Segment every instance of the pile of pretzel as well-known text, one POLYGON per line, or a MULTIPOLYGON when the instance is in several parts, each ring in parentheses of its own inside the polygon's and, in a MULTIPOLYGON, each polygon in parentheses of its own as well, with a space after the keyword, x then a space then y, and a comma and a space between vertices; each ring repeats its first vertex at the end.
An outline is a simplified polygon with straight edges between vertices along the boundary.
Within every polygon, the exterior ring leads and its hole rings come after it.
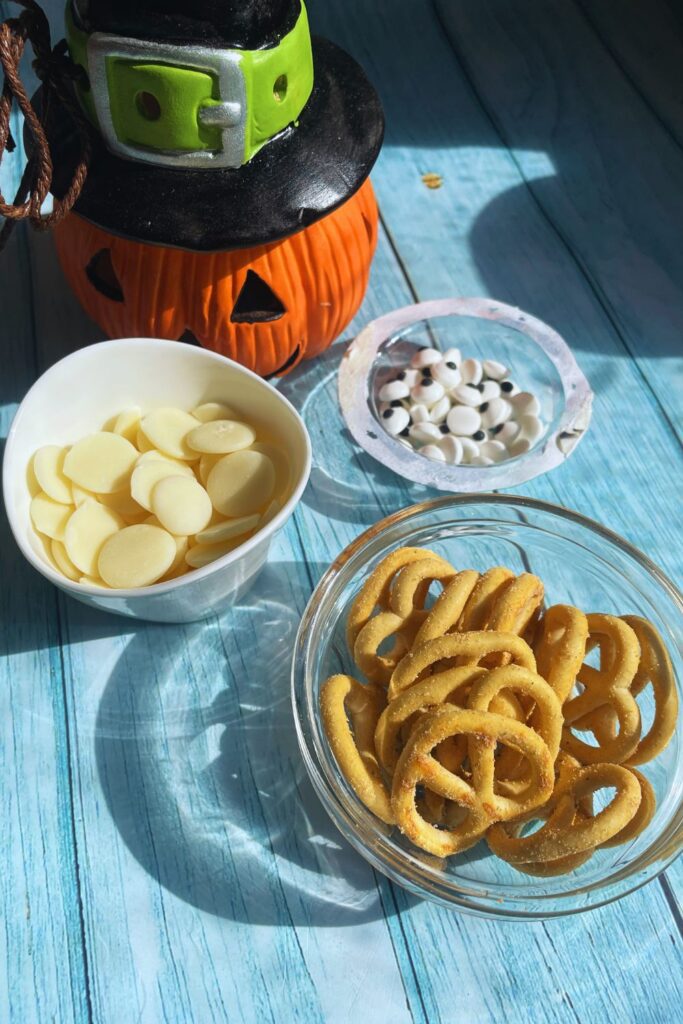
POLYGON ((539 577, 495 566, 482 574, 472 570, 458 571, 430 550, 406 547, 392 552, 373 571, 354 600, 347 623, 347 640, 365 684, 349 675, 334 675, 322 685, 320 700, 324 728, 339 767, 361 801, 386 824, 396 825, 416 846, 440 858, 464 851, 485 837, 492 852, 521 871, 542 877, 569 872, 588 860, 597 848, 625 843, 640 834, 651 821, 656 807, 652 786, 637 769, 666 747, 676 727, 678 700, 671 660, 655 627, 641 617, 588 614, 566 604, 543 609, 544 589, 539 577), (655 717, 644 733, 637 698, 651 687, 655 717), (613 790, 612 798, 598 811, 592 799, 599 790, 613 790), (599 648, 599 667, 586 663, 588 653, 599 648), (429 594, 435 582, 443 589, 430 606, 429 594), (541 827, 525 835, 531 822, 541 827))

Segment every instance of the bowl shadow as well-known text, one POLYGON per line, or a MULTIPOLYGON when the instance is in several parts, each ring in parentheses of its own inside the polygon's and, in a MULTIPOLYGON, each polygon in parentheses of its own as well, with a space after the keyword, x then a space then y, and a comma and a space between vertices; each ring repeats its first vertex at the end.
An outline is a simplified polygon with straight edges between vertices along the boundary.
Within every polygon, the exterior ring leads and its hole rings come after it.
POLYGON ((345 337, 312 360, 303 363, 278 383, 278 390, 292 403, 303 418, 313 443, 313 462, 308 485, 301 500, 309 509, 332 520, 352 523, 360 528, 374 523, 383 515, 420 501, 439 492, 402 478, 366 453, 357 445, 347 428, 341 412, 337 391, 337 375, 340 364, 351 338, 345 337))
POLYGON ((309 782, 297 746, 289 695, 289 674, 296 629, 309 592, 296 578, 292 563, 272 563, 264 570, 244 602, 219 619, 178 627, 150 625, 134 634, 109 677, 98 708, 95 742, 96 763, 106 803, 121 837, 140 865, 163 886, 185 902, 217 916, 251 924, 329 926, 352 925, 386 916, 373 870, 348 845, 329 820, 309 782))

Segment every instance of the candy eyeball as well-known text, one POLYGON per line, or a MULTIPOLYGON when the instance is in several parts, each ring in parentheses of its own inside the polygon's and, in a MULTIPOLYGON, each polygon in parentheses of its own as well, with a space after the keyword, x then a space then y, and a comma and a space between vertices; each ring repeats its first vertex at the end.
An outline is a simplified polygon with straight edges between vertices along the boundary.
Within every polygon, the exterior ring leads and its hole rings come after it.
POLYGON ((500 397, 501 393, 501 388, 495 381, 489 380, 485 380, 477 386, 480 393, 480 398, 481 402, 488 402, 495 398, 500 397))
POLYGON ((432 348, 421 348, 413 356, 410 362, 410 366, 415 369, 421 369, 435 364, 441 362, 442 358, 442 354, 439 350, 432 348))
POLYGON ((390 434, 395 436, 410 424, 410 417, 408 411, 403 408, 394 408, 390 407, 382 413, 381 420, 385 430, 390 434))
POLYGON ((432 377, 444 386, 445 390, 450 390, 461 383, 461 374, 455 362, 451 361, 442 361, 432 367, 432 377))
POLYGON ((384 402, 389 402, 406 398, 410 395, 410 389, 408 385, 405 381, 398 380, 394 380, 383 385, 379 392, 379 399, 384 402))
POLYGON ((433 405, 429 411, 429 417, 432 423, 440 424, 446 419, 447 415, 451 408, 451 402, 448 396, 444 395, 440 400, 433 405))
POLYGON ((506 377, 509 371, 505 365, 495 360, 483 360, 483 373, 490 379, 494 381, 499 381, 506 377))
POLYGON ((452 397, 455 403, 475 407, 479 406, 482 400, 481 394, 475 385, 467 384, 464 383, 457 386, 452 392, 452 397))
POLYGON ((394 377, 384 383, 377 393, 379 419, 386 431, 407 449, 448 465, 490 466, 516 457, 530 450, 543 435, 545 428, 540 416, 540 403, 533 393, 520 390, 513 378, 511 368, 496 359, 463 358, 460 349, 452 347, 442 353, 434 347, 423 347, 413 352, 409 365, 398 367, 394 377))
POLYGON ((481 422, 481 417, 478 411, 467 406, 454 406, 449 413, 447 419, 447 423, 452 433, 456 435, 472 435, 479 429, 481 422))
POLYGON ((411 390, 410 394, 413 401, 427 405, 428 407, 432 406, 443 398, 445 394, 445 389, 439 382, 429 377, 423 377, 419 383, 411 390))
POLYGON ((434 461, 441 462, 446 462, 446 457, 441 448, 433 444, 429 444, 421 449, 421 454, 434 461))
POLYGON ((483 371, 481 363, 477 360, 472 358, 468 358, 463 361, 460 367, 461 378, 464 383, 478 385, 482 379, 483 371))

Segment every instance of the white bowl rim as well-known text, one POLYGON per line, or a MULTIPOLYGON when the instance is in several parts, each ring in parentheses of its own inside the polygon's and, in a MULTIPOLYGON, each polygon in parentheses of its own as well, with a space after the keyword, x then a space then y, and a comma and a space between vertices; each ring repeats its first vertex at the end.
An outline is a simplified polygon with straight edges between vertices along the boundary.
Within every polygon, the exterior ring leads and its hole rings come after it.
POLYGON ((252 537, 227 554, 204 566, 175 579, 139 588, 116 589, 100 587, 73 581, 58 572, 35 552, 24 536, 14 504, 10 499, 10 490, 14 481, 10 479, 8 455, 17 435, 22 411, 34 390, 61 367, 101 348, 111 351, 115 348, 142 348, 152 345, 161 349, 186 343, 167 339, 135 337, 112 339, 85 346, 63 357, 41 374, 27 391, 17 409, 6 438, 3 460, 3 499, 11 531, 22 553, 30 563, 49 580, 69 593, 96 597, 137 598, 168 593, 205 578, 237 561, 284 525, 298 503, 309 479, 312 462, 312 450, 310 436, 301 415, 294 406, 277 388, 244 366, 216 352, 199 347, 187 346, 193 357, 203 358, 222 365, 226 365, 257 382, 272 393, 276 400, 289 410, 300 431, 305 451, 304 466, 297 484, 286 503, 274 517, 252 537))

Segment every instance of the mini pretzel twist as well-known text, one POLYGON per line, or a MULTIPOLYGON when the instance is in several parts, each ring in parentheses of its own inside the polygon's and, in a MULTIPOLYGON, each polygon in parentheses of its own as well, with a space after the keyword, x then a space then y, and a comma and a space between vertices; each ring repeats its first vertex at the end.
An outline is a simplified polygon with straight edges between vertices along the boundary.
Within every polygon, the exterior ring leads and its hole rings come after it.
POLYGON ((576 870, 599 849, 631 842, 647 829, 655 814, 656 798, 651 784, 634 766, 650 760, 668 745, 676 726, 678 695, 671 659, 655 626, 638 616, 588 615, 571 605, 555 604, 541 616, 544 586, 535 575, 496 567, 481 574, 473 570, 457 571, 434 551, 401 547, 382 560, 368 577, 352 604, 347 623, 347 642, 368 685, 348 675, 334 675, 322 685, 320 700, 323 727, 340 770, 362 803, 388 825, 395 824, 419 848, 440 858, 463 851, 485 836, 492 851, 518 870, 532 876, 550 877, 576 870), (643 736, 637 697, 651 686, 655 717, 643 736), (615 791, 606 807, 595 814, 592 795, 603 788, 615 791), (598 648, 598 668, 588 664, 587 654, 598 648), (584 742, 575 733, 592 732, 595 744, 584 742), (535 833, 523 834, 532 821, 541 825, 535 833), (436 582, 442 591, 433 600, 429 593, 436 582))
POLYGON ((583 716, 573 724, 573 728, 583 731, 591 731, 600 747, 604 748, 618 735, 619 721, 615 709, 610 705, 604 705, 583 716))
POLYGON ((447 702, 460 703, 458 697, 462 691, 467 692, 475 680, 485 675, 485 670, 470 666, 464 666, 440 673, 417 683, 402 693, 389 703, 382 713, 378 721, 374 739, 377 756, 382 767, 389 773, 393 772, 399 757, 398 741, 402 728, 416 714, 447 702))
MULTIPOLYGON (((499 820, 506 820, 517 816, 537 806, 551 794, 554 780, 553 765, 558 752, 562 728, 561 706, 551 687, 538 675, 518 666, 508 665, 488 672, 473 682, 468 699, 468 708, 487 713, 497 696, 503 691, 514 691, 525 695, 535 701, 539 719, 538 732, 548 752, 546 785, 547 793, 539 801, 538 794, 538 778, 526 756, 524 762, 528 771, 523 784, 516 793, 495 793, 495 765, 494 749, 476 737, 467 743, 472 774, 485 806, 491 815, 499 820)), ((525 754, 516 743, 505 747, 525 754)))
POLYGON ((492 851, 503 860, 515 865, 550 861, 591 850, 613 838, 630 822, 638 810, 642 798, 640 782, 630 769, 615 764, 592 764, 572 772, 567 782, 558 784, 556 804, 544 825, 530 836, 518 837, 503 823, 494 824, 487 832, 487 841, 492 851), (614 788, 616 792, 609 804, 593 817, 580 817, 576 815, 577 806, 582 798, 604 788, 614 788))
POLYGON ((611 615, 590 614, 587 618, 590 637, 598 643, 601 653, 600 670, 584 664, 577 675, 585 689, 581 694, 567 701, 564 707, 565 726, 562 743, 563 748, 585 764, 598 764, 602 762, 621 764, 631 756, 637 748, 641 732, 641 720, 639 707, 630 690, 640 661, 640 647, 634 630, 624 621, 611 615), (575 723, 608 704, 615 711, 620 731, 615 736, 601 735, 603 742, 593 746, 575 737, 571 730, 575 723))
POLYGON ((588 622, 585 614, 574 606, 557 604, 548 608, 542 619, 539 638, 533 646, 539 674, 543 676, 554 690, 562 705, 569 698, 584 660, 589 633, 588 622))
POLYGON ((427 613, 423 611, 415 611, 407 620, 391 611, 381 611, 369 618, 357 635, 353 650, 355 662, 368 679, 386 688, 392 673, 398 663, 411 647, 414 641, 415 634, 423 622, 427 613), (394 644, 386 654, 379 654, 379 647, 391 636, 395 637, 394 644))
POLYGON ((377 723, 386 703, 384 693, 374 685, 365 686, 349 675, 338 674, 329 678, 322 687, 320 699, 323 724, 329 743, 343 773, 361 801, 384 822, 392 825, 394 820, 387 789, 383 781, 375 753, 374 736, 377 723), (349 724, 348 717, 352 720, 353 732, 349 724))
POLYGON ((376 609, 385 610, 389 609, 389 600, 392 583, 397 572, 403 567, 413 562, 423 560, 428 557, 438 558, 433 552, 420 548, 403 547, 392 552, 382 560, 367 579, 352 603, 347 622, 347 641, 349 649, 353 651, 357 635, 376 609))
POLYGON ((479 631, 487 628, 493 608, 507 585, 515 577, 509 569, 502 567, 493 567, 480 576, 466 604, 457 627, 462 632, 479 631))
POLYGON ((442 766, 430 752, 459 731, 453 727, 453 716, 468 713, 442 706, 425 715, 413 732, 399 759, 392 785, 392 808, 399 828, 407 837, 422 849, 441 857, 465 850, 481 839, 490 823, 490 819, 481 806, 471 786, 442 766), (419 813, 416 802, 416 789, 423 785, 431 792, 451 801, 465 812, 459 824, 450 831, 440 830, 425 820, 419 813))
POLYGON ((408 618, 414 610, 423 608, 428 593, 434 580, 449 581, 456 575, 455 571, 449 563, 437 556, 416 561, 402 568, 396 575, 392 584, 389 601, 392 611, 404 619, 408 618))
POLYGON ((532 671, 537 670, 532 650, 524 640, 515 634, 484 631, 473 632, 462 634, 458 633, 436 638, 416 646, 403 657, 393 672, 388 691, 388 697, 391 701, 400 693, 415 683, 420 675, 442 660, 463 657, 473 664, 477 664, 489 654, 504 652, 510 655, 514 662, 532 671))
POLYGON ((551 755, 544 741, 529 728, 511 719, 491 713, 442 705, 425 714, 412 734, 397 763, 392 786, 392 807, 399 829, 421 848, 438 856, 444 856, 465 849, 480 837, 494 810, 485 777, 473 768, 472 785, 446 769, 432 754, 433 749, 450 737, 465 735, 469 740, 492 749, 499 741, 513 746, 526 756, 532 769, 533 797, 538 805, 543 803, 551 793, 554 779, 551 755), (449 831, 439 830, 422 818, 416 806, 415 792, 418 785, 422 785, 469 811, 462 823, 449 831))
MULTIPOLYGON (((487 630, 523 635, 532 624, 540 611, 544 594, 543 582, 533 574, 525 573, 511 580, 503 590, 499 599, 494 605, 487 626, 487 630)), ((502 665, 510 662, 509 654, 502 653, 491 657, 488 662, 492 665, 502 665)))
MULTIPOLYGON (((506 825, 506 831, 516 837, 520 835, 525 823, 536 820, 546 820, 557 806, 559 798, 557 794, 571 778, 573 773, 582 767, 576 759, 560 751, 555 765, 558 778, 556 789, 545 805, 519 817, 506 825)), ((589 860, 595 851, 591 848, 576 854, 569 854, 553 860, 523 863, 515 865, 516 870, 533 876, 544 877, 553 877, 573 871, 589 860)), ((592 794, 587 794, 577 802, 570 824, 571 827, 578 821, 590 818, 593 814, 592 794)))
POLYGON ((631 773, 637 780, 641 789, 641 801, 635 814, 631 819, 622 829, 609 839, 599 844, 599 848, 615 847, 631 841, 643 832, 651 822, 656 809, 656 797, 652 786, 642 773, 634 768, 630 768, 631 773))
POLYGON ((629 766, 641 765, 651 760, 664 750, 670 741, 675 730, 678 713, 678 697, 671 659, 659 633, 649 621, 636 616, 624 616, 623 621, 629 625, 635 633, 641 649, 641 659, 630 691, 636 696, 647 686, 651 684, 655 706, 655 713, 651 727, 625 762, 629 766))
POLYGON ((447 585, 427 615, 415 637, 415 643, 419 644, 444 635, 452 631, 461 617, 464 608, 479 578, 479 574, 472 570, 466 570, 458 573, 447 585))

